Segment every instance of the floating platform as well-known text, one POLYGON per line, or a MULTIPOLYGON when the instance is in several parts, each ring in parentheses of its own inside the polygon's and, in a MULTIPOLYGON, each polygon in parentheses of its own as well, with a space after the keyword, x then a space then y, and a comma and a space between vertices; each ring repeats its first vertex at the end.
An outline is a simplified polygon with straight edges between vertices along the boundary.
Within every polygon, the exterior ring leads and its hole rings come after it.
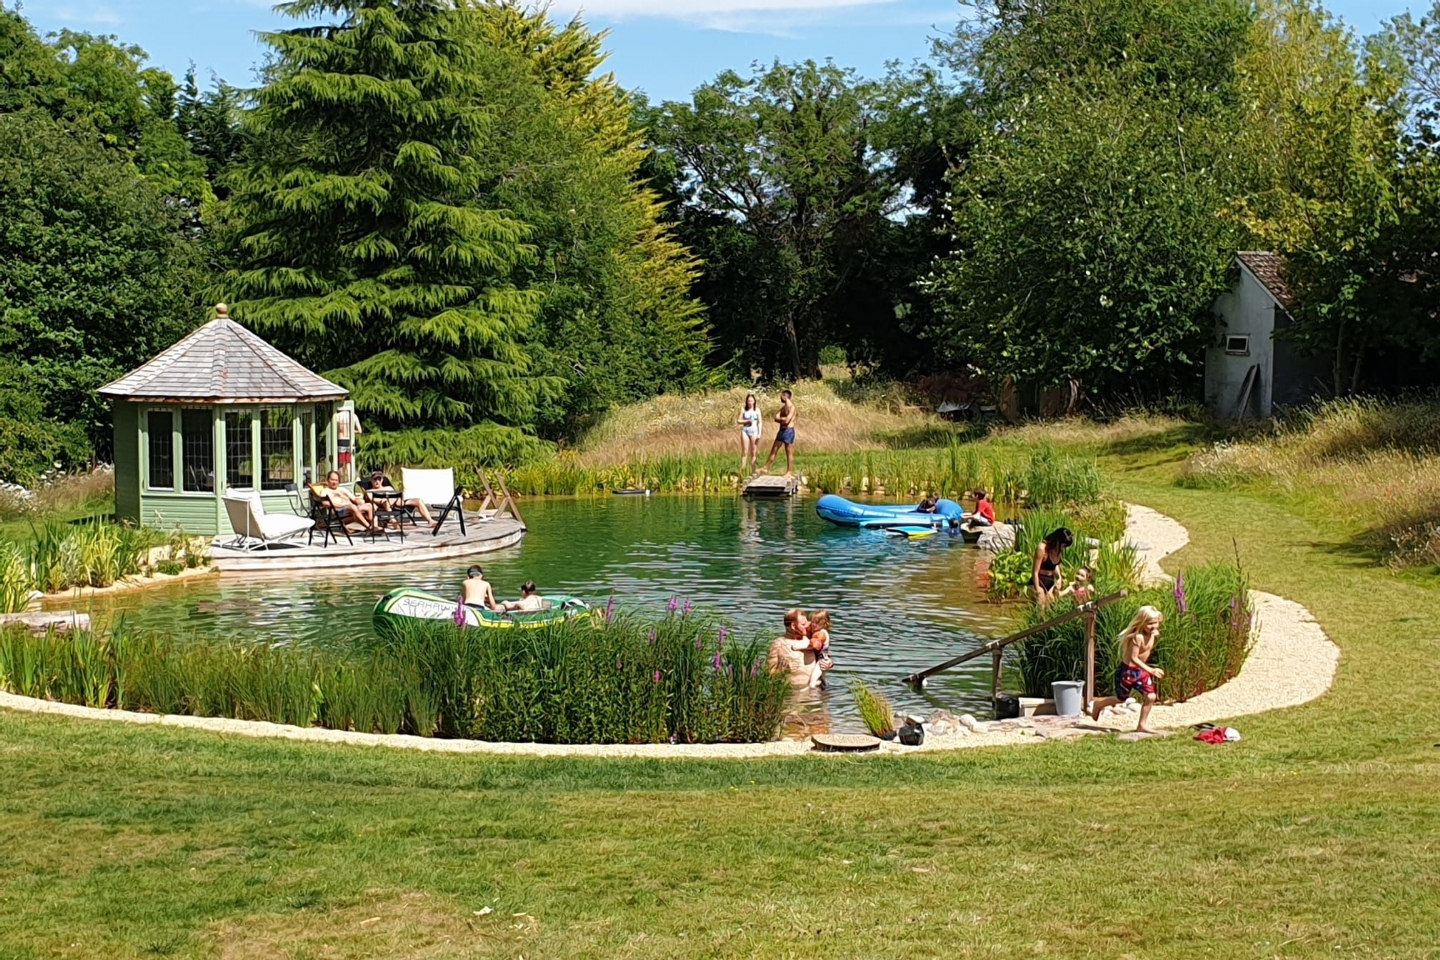
POLYGON ((389 538, 381 536, 372 541, 368 535, 352 534, 349 542, 342 536, 338 542, 332 538, 326 547, 318 531, 309 545, 303 535, 291 541, 272 544, 269 549, 246 550, 224 545, 234 537, 222 535, 214 540, 211 547, 212 565, 223 574, 312 571, 388 565, 470 557, 519 544, 526 530, 523 523, 510 517, 486 517, 466 511, 465 517, 466 531, 463 535, 454 517, 449 518, 436 536, 422 526, 405 526, 403 540, 393 531, 389 538))
POLYGON ((798 493, 801 479, 796 475, 787 476, 763 474, 751 477, 745 484, 741 495, 749 497, 791 497, 798 493))

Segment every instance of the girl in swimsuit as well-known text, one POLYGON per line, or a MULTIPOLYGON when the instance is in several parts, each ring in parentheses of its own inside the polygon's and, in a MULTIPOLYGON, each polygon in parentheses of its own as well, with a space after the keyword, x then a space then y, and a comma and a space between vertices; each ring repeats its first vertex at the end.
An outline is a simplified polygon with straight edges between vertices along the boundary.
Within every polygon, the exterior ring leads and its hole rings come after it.
POLYGON ((751 393, 746 395, 744 408, 737 421, 742 427, 742 452, 741 475, 752 475, 758 466, 758 451, 761 417, 755 395, 751 393))
POLYGON ((1072 545, 1074 541, 1073 533, 1067 528, 1061 527, 1048 534, 1036 548, 1032 573, 1031 587, 1035 592, 1035 602, 1043 607, 1056 597, 1063 586, 1063 572, 1061 568, 1064 549, 1072 545))

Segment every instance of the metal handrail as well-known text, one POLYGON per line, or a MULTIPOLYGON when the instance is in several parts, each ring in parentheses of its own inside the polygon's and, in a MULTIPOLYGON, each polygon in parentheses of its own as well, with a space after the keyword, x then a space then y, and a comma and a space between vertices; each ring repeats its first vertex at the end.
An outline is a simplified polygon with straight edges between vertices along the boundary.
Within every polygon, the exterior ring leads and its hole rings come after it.
POLYGON ((992 641, 978 648, 940 664, 905 677, 903 682, 915 686, 923 685, 924 681, 929 677, 989 653, 998 657, 1002 650, 1009 645, 1081 617, 1092 617, 1100 608, 1128 597, 1128 590, 1122 590, 1110 595, 1084 603, 1065 613, 1003 638, 992 641))

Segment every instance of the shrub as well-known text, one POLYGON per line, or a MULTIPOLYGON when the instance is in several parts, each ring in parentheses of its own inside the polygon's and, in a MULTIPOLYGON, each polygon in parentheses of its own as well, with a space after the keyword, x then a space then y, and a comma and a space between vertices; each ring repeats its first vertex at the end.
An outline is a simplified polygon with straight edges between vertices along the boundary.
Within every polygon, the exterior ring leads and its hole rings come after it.
POLYGON ((1120 542, 1124 535, 1126 507, 1117 501, 1103 501, 1063 511, 1030 507, 1025 512, 1022 525, 1016 531, 1015 550, 1001 552, 991 559, 986 593, 993 601, 1024 596, 1032 575, 1034 554, 1043 538, 1055 529, 1068 526, 1074 534, 1075 542, 1062 553, 1062 564, 1068 580, 1079 566, 1091 566, 1095 572, 1094 582, 1101 595, 1138 586, 1142 572, 1142 565, 1136 548, 1120 542))
POLYGON ((896 724, 892 705, 888 699, 862 682, 856 682, 851 687, 858 711, 869 732, 876 737, 895 733, 896 724))
POLYGON ((1030 459, 1024 473, 1025 502, 1027 506, 1050 507, 1068 504, 1091 504, 1099 502, 1102 494, 1098 467, 1094 461, 1060 455, 1052 444, 1044 443, 1030 459))
MULTIPOLYGON (((1162 699, 1185 700, 1218 686, 1238 674, 1252 643, 1253 609, 1244 572, 1236 563, 1221 562, 1181 571, 1174 584, 1132 592, 1129 597, 1102 608, 1097 617, 1096 685, 1103 693, 1120 659, 1117 639, 1140 605, 1157 606, 1166 617, 1152 662, 1167 671, 1158 688, 1162 699)), ((1017 644, 1017 663, 1028 696, 1049 696, 1052 681, 1081 679, 1084 674, 1084 619, 1080 617, 1017 644)), ((1073 609, 1071 601, 1063 600, 1046 608, 1027 607, 1018 614, 1015 630, 1021 630, 1073 609)))

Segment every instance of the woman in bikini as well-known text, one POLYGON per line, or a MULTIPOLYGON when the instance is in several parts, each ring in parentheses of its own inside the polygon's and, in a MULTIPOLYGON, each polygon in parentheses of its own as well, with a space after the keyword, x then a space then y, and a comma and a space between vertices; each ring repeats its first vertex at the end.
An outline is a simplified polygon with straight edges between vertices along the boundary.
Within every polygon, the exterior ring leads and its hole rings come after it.
POLYGON ((1030 585, 1034 591, 1035 602, 1041 606, 1045 606, 1058 595, 1063 586, 1063 572, 1061 568, 1064 549, 1074 544, 1074 536, 1069 528, 1061 527, 1049 533, 1036 547, 1030 585))
POLYGON ((751 393, 746 395, 743 409, 737 421, 742 427, 742 453, 741 476, 753 475, 758 465, 758 449, 761 421, 761 417, 756 396, 751 393))

